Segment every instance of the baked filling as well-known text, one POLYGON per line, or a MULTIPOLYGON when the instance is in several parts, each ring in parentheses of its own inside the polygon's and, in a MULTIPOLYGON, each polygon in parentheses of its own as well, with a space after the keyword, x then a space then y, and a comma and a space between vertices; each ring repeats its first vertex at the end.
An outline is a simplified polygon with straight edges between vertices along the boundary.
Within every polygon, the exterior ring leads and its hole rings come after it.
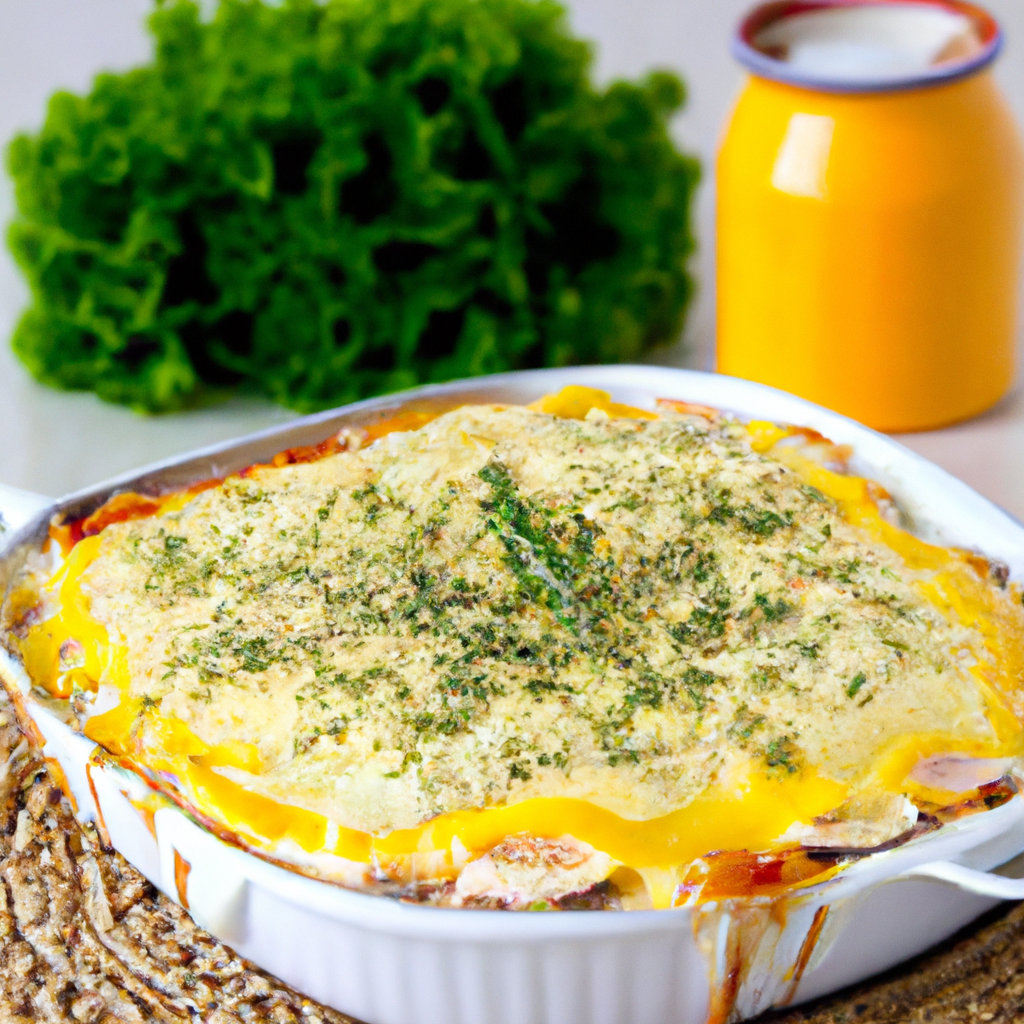
POLYGON ((257 467, 196 493, 151 499, 120 495, 65 543, 53 576, 40 567, 6 605, 8 633, 32 681, 118 763, 133 768, 199 820, 294 868, 346 884, 444 905, 530 907, 665 907, 752 887, 765 893, 821 880, 858 853, 1009 798, 1021 739, 1024 613, 1019 588, 980 556, 928 544, 901 528, 881 487, 844 472, 845 453, 807 431, 737 420, 672 402, 653 413, 616 406, 601 392, 573 387, 532 407, 467 406, 372 439, 349 432, 341 449, 311 461, 257 467))

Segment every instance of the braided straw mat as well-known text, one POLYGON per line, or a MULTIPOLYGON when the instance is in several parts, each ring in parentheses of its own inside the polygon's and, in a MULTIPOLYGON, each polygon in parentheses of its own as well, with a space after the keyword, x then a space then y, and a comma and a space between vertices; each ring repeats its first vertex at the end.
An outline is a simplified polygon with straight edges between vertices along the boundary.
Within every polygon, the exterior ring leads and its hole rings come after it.
MULTIPOLYGON (((40 754, 20 731, 5 694, 0 687, 0 1024, 47 1022, 75 1024, 235 1024, 240 1021, 279 1024, 356 1024, 348 1017, 314 1003, 253 966, 197 927, 181 907, 163 896, 118 854, 103 848, 92 830, 79 826, 40 754)), ((997 910, 967 935, 881 979, 799 1010, 771 1014, 762 1024, 895 1024, 899 1022, 1024 1022, 1024 904, 997 910)))

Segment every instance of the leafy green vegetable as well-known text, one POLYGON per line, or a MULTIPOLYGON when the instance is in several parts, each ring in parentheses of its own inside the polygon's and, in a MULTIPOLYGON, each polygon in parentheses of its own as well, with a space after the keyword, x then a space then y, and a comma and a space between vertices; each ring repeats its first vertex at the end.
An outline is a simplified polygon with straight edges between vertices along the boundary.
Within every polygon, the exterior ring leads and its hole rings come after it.
POLYGON ((590 49, 568 33, 563 8, 552 0, 241 0, 222 0, 212 19, 202 20, 193 0, 168 0, 150 16, 157 49, 153 64, 119 75, 100 75, 88 97, 56 93, 40 134, 16 137, 7 155, 19 211, 8 240, 31 285, 34 300, 13 337, 14 349, 38 379, 58 387, 93 389, 103 398, 152 412, 180 408, 239 384, 305 411, 423 382, 522 367, 629 359, 677 335, 692 286, 683 264, 690 251, 689 204, 697 165, 672 147, 665 123, 682 101, 682 82, 665 72, 598 91, 589 83, 590 49))

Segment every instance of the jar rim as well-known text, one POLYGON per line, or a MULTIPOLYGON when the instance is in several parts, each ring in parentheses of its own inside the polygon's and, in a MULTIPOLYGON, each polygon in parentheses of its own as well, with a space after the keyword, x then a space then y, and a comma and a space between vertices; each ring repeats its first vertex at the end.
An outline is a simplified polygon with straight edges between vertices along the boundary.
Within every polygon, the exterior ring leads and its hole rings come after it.
POLYGON ((850 94, 897 91, 944 84, 972 75, 990 64, 1001 51, 1003 36, 999 23, 988 11, 966 0, 769 0, 750 11, 739 24, 732 38, 731 53, 736 60, 757 76, 815 91, 850 94), (845 9, 859 7, 888 7, 893 6, 918 6, 935 8, 967 17, 975 27, 981 44, 977 51, 963 58, 944 61, 921 71, 882 74, 874 78, 854 79, 828 76, 797 68, 788 62, 766 53, 755 44, 756 36, 770 25, 793 16, 828 9, 845 9))

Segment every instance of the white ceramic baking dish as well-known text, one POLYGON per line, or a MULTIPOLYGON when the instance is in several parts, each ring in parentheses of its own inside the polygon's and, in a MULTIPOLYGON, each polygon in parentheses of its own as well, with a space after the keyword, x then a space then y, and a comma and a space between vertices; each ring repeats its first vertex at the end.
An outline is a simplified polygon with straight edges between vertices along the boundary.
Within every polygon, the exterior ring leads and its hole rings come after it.
MULTIPOLYGON (((1024 898, 1024 882, 989 871, 1024 852, 1024 796, 961 820, 891 850, 864 857, 835 877, 788 900, 783 913, 748 901, 660 911, 531 913, 426 908, 311 880, 221 841, 167 802, 160 803, 136 775, 91 757, 94 747, 34 700, 21 667, 4 654, 4 679, 45 739, 46 752, 62 765, 82 819, 96 821, 114 846, 167 894, 187 905, 197 921, 262 967, 323 1003, 375 1024, 687 1024, 750 1017, 773 1005, 803 1001, 845 986, 911 957, 960 928, 999 900, 1024 898)), ((166 490, 234 471, 293 446, 318 442, 345 426, 368 421, 413 401, 419 408, 465 402, 527 402, 572 382, 605 388, 619 401, 650 408, 658 396, 693 401, 752 417, 807 426, 854 450, 852 469, 882 482, 925 538, 974 549, 1008 564, 1013 579, 1024 580, 1024 527, 959 481, 889 439, 810 403, 753 383, 698 372, 642 366, 611 366, 524 372, 430 387, 321 414, 156 465, 62 500, 38 514, 12 536, 0 561, 0 589, 5 589, 26 557, 40 548, 52 515, 83 516, 120 489, 166 490)))

